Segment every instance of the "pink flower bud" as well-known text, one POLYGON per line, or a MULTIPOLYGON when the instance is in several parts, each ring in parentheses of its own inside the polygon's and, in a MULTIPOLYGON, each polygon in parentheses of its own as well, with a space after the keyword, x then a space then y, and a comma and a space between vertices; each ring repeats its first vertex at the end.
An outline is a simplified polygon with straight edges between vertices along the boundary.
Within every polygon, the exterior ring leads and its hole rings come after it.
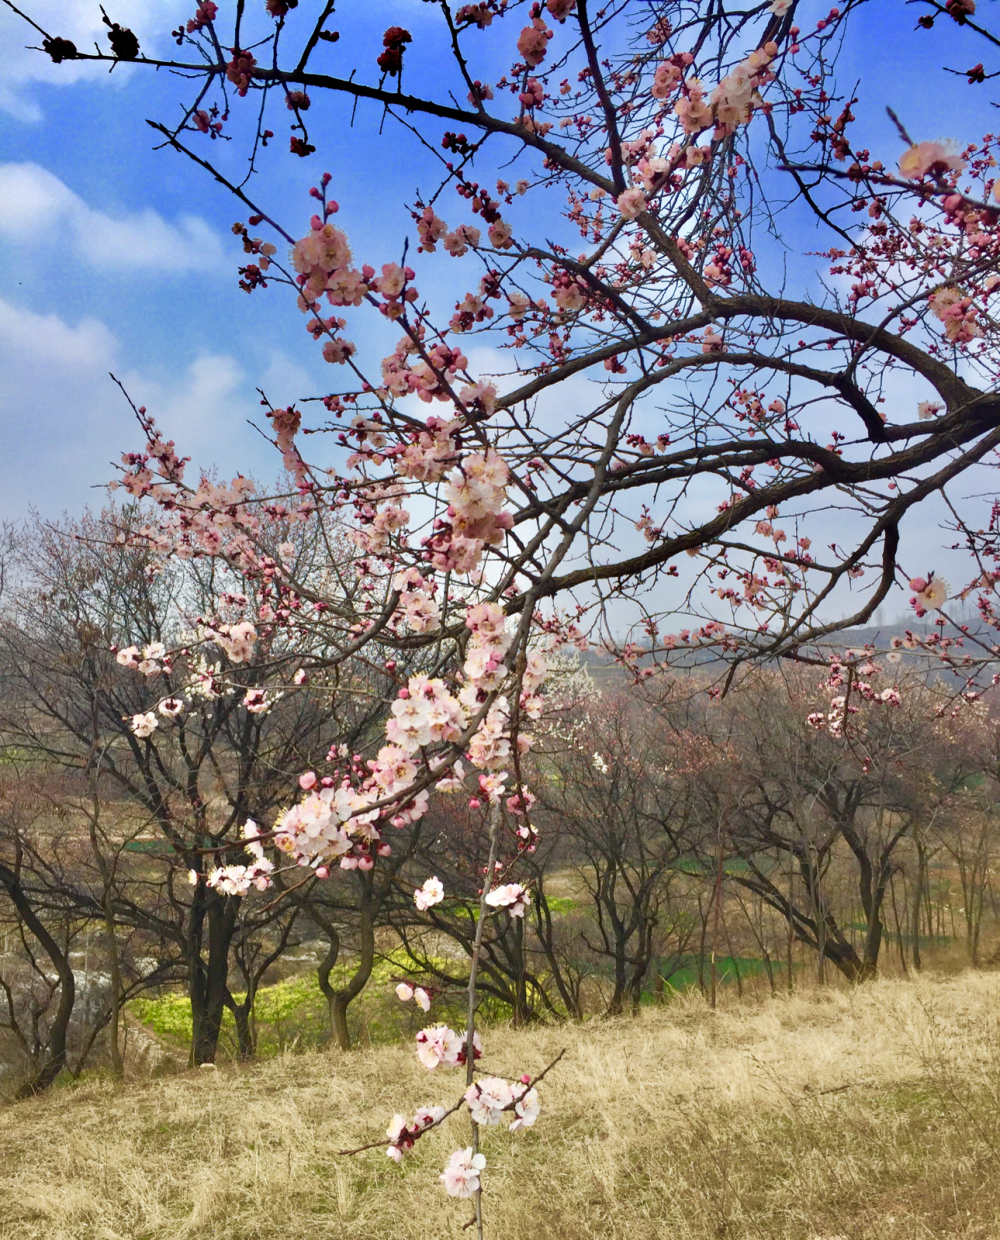
POLYGON ((307 771, 299 777, 299 785, 304 791, 308 791, 316 785, 317 781, 317 777, 316 773, 312 771, 307 771))
POLYGON ((481 803, 479 799, 474 797, 469 800, 469 808, 474 810, 481 808, 481 803))

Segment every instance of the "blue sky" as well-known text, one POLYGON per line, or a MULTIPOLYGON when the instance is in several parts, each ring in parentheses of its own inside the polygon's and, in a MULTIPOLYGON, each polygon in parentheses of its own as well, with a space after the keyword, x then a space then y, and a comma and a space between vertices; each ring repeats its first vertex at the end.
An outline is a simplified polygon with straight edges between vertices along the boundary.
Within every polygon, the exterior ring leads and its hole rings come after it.
MULTIPOLYGON (((1 513, 18 519, 33 505, 48 516, 101 501, 113 460, 141 443, 128 409, 107 375, 112 370, 196 463, 272 476, 273 453, 245 423, 256 414, 258 385, 278 404, 331 389, 331 376, 293 308, 280 292, 245 294, 238 289, 236 270, 244 256, 229 227, 241 213, 227 193, 173 151, 154 151, 155 137, 144 119, 176 117, 183 84, 167 75, 119 66, 114 73, 70 63, 57 66, 21 45, 33 41, 13 15, 2 9, 0 26, 0 271, 0 417, 5 451, 0 455, 1 513)), ((287 154, 287 113, 281 116, 253 192, 294 231, 306 229, 310 206, 306 191, 325 168, 359 259, 380 263, 397 258, 411 225, 403 204, 433 184, 433 158, 390 122, 380 136, 378 109, 359 106, 353 126, 345 100, 317 101, 309 116, 319 153, 304 161, 287 154)), ((843 90, 860 78, 865 135, 883 157, 896 158, 902 148, 883 112, 887 103, 896 108, 916 138, 974 139, 994 122, 986 91, 940 73, 942 63, 965 68, 983 55, 980 46, 951 22, 939 21, 933 32, 913 31, 919 10, 898 0, 873 0, 858 13, 837 76, 843 90)), ((379 52, 381 28, 397 21, 416 31, 409 84, 439 73, 418 34, 434 12, 417 0, 378 0, 377 23, 370 20, 371 5, 345 0, 336 19, 347 47, 354 29, 379 52)), ((194 0, 119 0, 111 15, 134 27, 148 52, 172 53, 169 30, 194 11, 194 0)), ((83 0, 23 0, 43 25, 83 45, 102 36, 98 4, 83 0)), ((376 358, 393 337, 359 314, 350 333, 376 358)), ((235 174, 245 159, 245 146, 214 142, 210 153, 235 174)), ((331 71, 342 68, 337 44, 321 51, 331 71)), ((799 13, 817 18, 830 6, 803 0, 799 13)), ((929 537, 937 517, 929 512, 916 532, 917 541, 929 537)), ((318 8, 317 0, 302 0, 300 12, 318 8)), ((487 69, 493 80, 507 66, 495 64, 487 69)), ((422 291, 439 277, 429 267, 422 291)), ((429 128, 436 144, 445 125, 429 128)))

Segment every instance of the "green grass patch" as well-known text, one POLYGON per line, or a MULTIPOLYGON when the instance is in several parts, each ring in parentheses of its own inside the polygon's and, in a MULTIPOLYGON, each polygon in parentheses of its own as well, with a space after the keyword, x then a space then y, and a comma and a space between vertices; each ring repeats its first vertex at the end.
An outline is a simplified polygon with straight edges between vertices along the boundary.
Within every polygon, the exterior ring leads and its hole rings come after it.
MULTIPOLYGON (((261 987, 256 994, 253 1016, 259 1057, 274 1056, 290 1049, 303 1050, 327 1045, 331 1036, 328 1002, 320 989, 316 972, 261 987)), ((406 952, 398 951, 376 963, 367 986, 349 1007, 349 1024, 353 1038, 379 1045, 409 1037, 431 1019, 413 1003, 402 1004, 395 995, 394 984, 403 977, 433 986, 406 952)), ((186 992, 170 991, 158 995, 136 998, 129 1003, 130 1012, 157 1035, 185 1048, 190 1045, 192 1023, 191 1004, 186 992)), ((223 1049, 236 1053, 236 1026, 231 1011, 223 1011, 220 1040, 223 1049)), ((453 1003, 446 997, 435 1002, 435 1020, 447 1021, 464 1006, 464 996, 457 996, 453 1003)), ((344 988, 354 975, 356 964, 349 962, 335 966, 329 978, 334 989, 344 988)), ((435 967, 461 971, 462 963, 434 958, 435 967)), ((234 993, 235 1002, 243 1003, 246 994, 234 993)))

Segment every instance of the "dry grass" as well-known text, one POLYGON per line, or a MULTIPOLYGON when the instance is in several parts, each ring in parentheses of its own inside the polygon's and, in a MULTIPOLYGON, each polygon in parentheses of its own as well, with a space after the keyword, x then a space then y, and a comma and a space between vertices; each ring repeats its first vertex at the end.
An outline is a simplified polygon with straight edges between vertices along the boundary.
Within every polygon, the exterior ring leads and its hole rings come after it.
MULTIPOLYGON (((692 997, 629 1021, 522 1032, 495 1030, 487 1037, 488 1068, 509 1074, 540 1065, 565 1045, 568 1055, 542 1087, 543 1114, 527 1134, 487 1133, 486 1212, 493 1240, 646 1240, 657 1236, 675 1240, 835 1240, 1000 1237, 1000 978, 967 972, 957 978, 883 981, 850 994, 833 990, 729 1007, 714 1015, 692 997)), ((422 1142, 400 1170, 378 1151, 345 1160, 335 1150, 380 1136, 392 1111, 457 1097, 461 1081, 444 1070, 428 1076, 408 1048, 290 1056, 252 1068, 193 1073, 122 1088, 97 1083, 0 1110, 0 1237, 4 1240, 257 1240, 406 1240, 461 1236, 469 1205, 446 1198, 435 1179, 450 1150, 465 1142, 461 1116, 422 1142)))

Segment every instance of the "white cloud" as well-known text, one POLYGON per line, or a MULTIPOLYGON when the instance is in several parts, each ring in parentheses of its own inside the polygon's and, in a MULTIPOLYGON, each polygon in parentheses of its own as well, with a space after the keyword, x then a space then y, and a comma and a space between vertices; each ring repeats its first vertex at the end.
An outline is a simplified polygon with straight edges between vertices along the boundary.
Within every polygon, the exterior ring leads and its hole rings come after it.
POLYGON ((135 403, 145 405, 168 437, 175 439, 180 454, 192 456, 196 468, 217 466, 230 477, 239 469, 270 478, 277 464, 273 450, 247 431, 246 419, 258 411, 241 366, 230 356, 204 353, 172 371, 153 373, 130 364, 118 340, 105 325, 91 318, 71 324, 53 314, 43 315, 0 298, 0 422, 5 450, 0 455, 0 488, 5 516, 22 516, 32 504, 48 516, 105 502, 102 486, 113 477, 122 452, 142 449, 142 433, 109 372, 119 377, 135 403))
MULTIPOLYGON (((40 368, 47 370, 52 367, 71 370, 94 369, 105 371, 115 363, 117 344, 109 330, 97 320, 85 319, 74 329, 55 315, 42 315, 17 308, 8 302, 0 300, 0 348, 9 353, 14 366, 30 371, 40 368)), ((14 384, 7 384, 7 400, 14 395, 14 384)))
MULTIPOLYGON (((0 61, 0 109, 27 123, 39 123, 43 114, 31 88, 36 84, 69 86, 82 80, 103 81, 113 88, 123 85, 134 70, 120 63, 110 75, 106 65, 74 61, 55 64, 40 50, 42 35, 3 5, 0 9, 0 45, 4 48, 0 61)), ((21 0, 18 6, 50 35, 70 39, 81 51, 92 50, 95 42, 107 51, 107 29, 103 24, 98 3, 87 0, 21 0)), ((126 14, 118 18, 137 33, 144 53, 166 50, 170 29, 185 17, 191 16, 195 7, 190 0, 130 0, 126 14)))
POLYGON ((164 273, 217 269, 223 264, 223 250, 219 237, 203 220, 187 214, 170 224, 152 209, 113 215, 91 208, 55 175, 33 162, 0 164, 0 236, 24 248, 49 248, 63 262, 67 239, 74 254, 94 268, 115 271, 155 268, 164 273))

